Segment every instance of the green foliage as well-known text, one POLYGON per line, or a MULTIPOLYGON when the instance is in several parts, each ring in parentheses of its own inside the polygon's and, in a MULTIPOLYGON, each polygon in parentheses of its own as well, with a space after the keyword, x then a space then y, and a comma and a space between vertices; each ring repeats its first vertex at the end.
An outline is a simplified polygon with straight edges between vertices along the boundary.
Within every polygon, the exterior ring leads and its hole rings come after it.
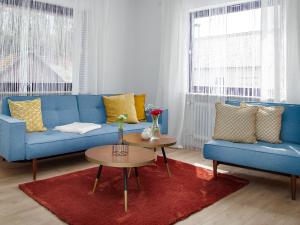
POLYGON ((125 121, 127 120, 128 116, 127 114, 122 114, 117 117, 117 121, 119 124, 119 129, 122 129, 123 131, 125 121))

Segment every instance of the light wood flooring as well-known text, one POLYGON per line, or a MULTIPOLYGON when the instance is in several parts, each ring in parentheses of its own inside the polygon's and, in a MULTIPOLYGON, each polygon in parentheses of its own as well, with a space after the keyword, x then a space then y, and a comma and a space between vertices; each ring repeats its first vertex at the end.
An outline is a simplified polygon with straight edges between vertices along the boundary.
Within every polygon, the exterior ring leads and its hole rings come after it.
MULTIPOLYGON (((201 211, 178 223, 178 225, 204 225, 208 224, 237 225, 300 225, 300 179, 298 179, 298 198, 295 202, 291 200, 289 185, 289 180, 287 177, 231 167, 223 166, 219 166, 223 172, 232 174, 249 180, 250 184, 240 190, 217 202, 211 206, 201 211)), ((2 160, 0 163, 0 225, 57 225, 64 224, 54 215, 27 196, 23 192, 18 189, 18 184, 31 181, 31 163, 8 163, 2 160)), ((85 160, 83 154, 73 155, 44 160, 38 164, 38 179, 42 179, 95 166, 85 160)), ((210 161, 203 159, 201 151, 183 150, 167 149, 167 156, 171 158, 207 168, 211 168, 212 164, 210 161)))

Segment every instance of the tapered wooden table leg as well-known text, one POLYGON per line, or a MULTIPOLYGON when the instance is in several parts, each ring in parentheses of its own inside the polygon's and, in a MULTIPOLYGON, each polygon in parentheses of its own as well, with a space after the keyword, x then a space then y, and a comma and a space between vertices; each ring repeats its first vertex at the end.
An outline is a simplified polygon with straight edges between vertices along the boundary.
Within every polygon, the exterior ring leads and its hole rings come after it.
POLYGON ((161 148, 164 159, 164 162, 166 166, 167 171, 169 176, 171 176, 171 172, 169 167, 164 147, 168 147, 176 144, 176 139, 173 137, 161 134, 159 138, 160 139, 152 140, 143 140, 140 133, 131 133, 124 135, 123 139, 125 144, 131 145, 138 146, 146 148, 152 148, 154 151, 155 153, 158 148, 161 148))
POLYGON ((138 168, 136 167, 134 168, 135 172, 135 173, 137 184, 138 189, 140 189, 140 180, 138 172, 138 168))
POLYGON ((131 174, 131 169, 133 168, 129 168, 128 171, 128 178, 130 178, 131 174))
POLYGON ((32 168, 33 180, 35 181, 36 180, 37 168, 37 159, 33 159, 32 162, 32 168))
POLYGON ((124 185, 124 204, 125 212, 127 212, 127 175, 128 177, 127 172, 127 168, 123 168, 124 185))
POLYGON ((217 173, 218 161, 214 160, 213 161, 213 174, 214 178, 217 178, 217 173))
MULTIPOLYGON (((157 165, 157 157, 155 161, 156 167, 157 165)), ((153 148, 153 149, 156 154, 156 148, 153 148)))
POLYGON ((94 184, 92 192, 94 193, 95 191, 100 177, 102 169, 102 167, 104 166, 100 165, 98 170, 96 178, 94 184))
POLYGON ((167 159, 166 154, 164 148, 165 147, 161 147, 162 152, 164 160, 164 162, 166 166, 169 177, 171 177, 171 172, 169 168, 167 159))
POLYGON ((298 178, 294 175, 292 175, 291 178, 291 194, 292 200, 296 200, 296 185, 297 187, 296 178, 298 178))

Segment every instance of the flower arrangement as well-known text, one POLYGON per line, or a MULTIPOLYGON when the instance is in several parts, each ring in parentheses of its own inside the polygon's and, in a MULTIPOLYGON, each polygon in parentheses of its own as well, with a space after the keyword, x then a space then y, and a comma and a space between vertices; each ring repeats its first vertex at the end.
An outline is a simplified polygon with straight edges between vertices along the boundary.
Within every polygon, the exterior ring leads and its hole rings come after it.
POLYGON ((118 134, 119 132, 119 144, 123 144, 123 138, 124 128, 124 124, 128 117, 128 115, 126 114, 122 114, 117 117, 117 121, 119 125, 118 134))
POLYGON ((155 106, 151 104, 148 104, 145 108, 146 115, 147 114, 153 116, 158 116, 164 111, 158 107, 155 106))
POLYGON ((128 115, 126 114, 122 114, 117 117, 117 121, 119 125, 119 129, 123 129, 122 130, 124 129, 124 124, 128 117, 128 115))
POLYGON ((150 114, 153 116, 158 116, 164 111, 161 109, 154 109, 150 111, 150 114))
POLYGON ((145 108, 146 113, 149 115, 151 115, 152 119, 151 134, 152 132, 151 139, 151 140, 155 140, 159 139, 160 135, 160 128, 158 122, 159 117, 163 110, 150 104, 145 108))

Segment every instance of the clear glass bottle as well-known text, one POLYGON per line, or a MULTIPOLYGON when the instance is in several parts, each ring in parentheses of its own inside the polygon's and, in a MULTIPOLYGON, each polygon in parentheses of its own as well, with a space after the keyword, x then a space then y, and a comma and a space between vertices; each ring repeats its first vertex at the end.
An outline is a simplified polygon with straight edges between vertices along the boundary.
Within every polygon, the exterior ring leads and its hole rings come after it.
POLYGON ((160 138, 160 129, 158 121, 159 117, 159 115, 155 116, 152 116, 152 120, 151 133, 152 133, 151 136, 151 140, 156 140, 160 138))
POLYGON ((124 131, 122 127, 119 127, 118 132, 118 144, 123 144, 124 143, 123 140, 123 131, 124 131))

